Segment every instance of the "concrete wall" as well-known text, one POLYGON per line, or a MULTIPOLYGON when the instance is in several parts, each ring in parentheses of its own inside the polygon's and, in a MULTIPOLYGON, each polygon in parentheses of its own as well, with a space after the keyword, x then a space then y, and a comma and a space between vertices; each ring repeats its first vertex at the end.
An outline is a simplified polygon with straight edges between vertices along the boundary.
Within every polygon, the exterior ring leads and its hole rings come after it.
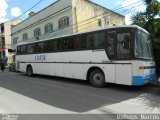
POLYGON ((108 22, 109 22, 109 26, 118 25, 125 25, 125 17, 110 10, 93 3, 88 0, 73 0, 73 15, 75 15, 76 16, 74 20, 75 25, 74 30, 76 32, 80 32, 85 31, 92 30, 100 28, 104 28, 108 26, 107 23, 108 22), (102 27, 98 26, 98 22, 99 18, 102 22, 102 27), (76 24, 77 22, 78 24, 78 25, 76 24))

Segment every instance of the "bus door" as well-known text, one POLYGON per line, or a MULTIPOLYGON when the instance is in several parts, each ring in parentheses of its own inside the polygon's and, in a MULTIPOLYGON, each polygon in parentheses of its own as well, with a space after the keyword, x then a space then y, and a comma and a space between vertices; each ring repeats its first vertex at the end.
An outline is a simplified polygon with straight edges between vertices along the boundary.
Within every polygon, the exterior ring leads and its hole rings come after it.
POLYGON ((123 29, 121 28, 120 30, 114 29, 108 31, 107 38, 108 36, 107 43, 107 48, 106 46, 107 55, 110 61, 111 62, 107 65, 109 69, 106 73, 107 73, 111 73, 109 74, 110 75, 106 74, 106 80, 110 82, 120 84, 131 85, 132 79, 132 64, 130 62, 130 58, 131 56, 130 51, 131 51, 130 47, 130 43, 131 37, 130 30, 125 28, 123 29))
POLYGON ((132 65, 130 59, 131 61, 131 37, 132 39, 131 34, 131 30, 126 28, 120 28, 122 29, 117 29, 116 34, 116 47, 115 51, 116 57, 115 66, 116 72, 115 76, 116 74, 116 83, 119 84, 128 85, 132 85, 132 65))

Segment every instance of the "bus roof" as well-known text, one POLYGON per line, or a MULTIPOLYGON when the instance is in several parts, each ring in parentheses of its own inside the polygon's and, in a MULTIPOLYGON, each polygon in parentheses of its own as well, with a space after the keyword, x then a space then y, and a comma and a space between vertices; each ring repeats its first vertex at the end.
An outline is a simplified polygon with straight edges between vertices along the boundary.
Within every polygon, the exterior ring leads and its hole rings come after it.
POLYGON ((125 27, 130 28, 136 28, 140 30, 141 30, 147 34, 149 34, 146 30, 136 25, 121 25, 117 26, 113 26, 105 28, 99 29, 94 30, 90 31, 81 32, 72 34, 64 35, 56 37, 48 38, 49 39, 44 39, 36 41, 32 41, 24 42, 23 41, 17 44, 17 45, 21 45, 25 44, 23 45, 27 44, 39 42, 43 41, 47 41, 48 40, 60 38, 67 37, 75 35, 79 35, 84 33, 88 33, 98 31, 110 29, 115 28, 127 28, 125 27))

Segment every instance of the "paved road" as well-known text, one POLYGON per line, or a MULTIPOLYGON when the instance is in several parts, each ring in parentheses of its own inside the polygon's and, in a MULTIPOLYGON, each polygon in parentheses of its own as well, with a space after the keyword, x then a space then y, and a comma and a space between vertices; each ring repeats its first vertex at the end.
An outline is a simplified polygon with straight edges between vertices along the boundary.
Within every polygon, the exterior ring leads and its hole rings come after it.
MULTIPOLYGON (((148 106, 151 108, 157 107, 160 108, 160 100, 159 102, 160 95, 158 89, 155 87, 150 86, 138 87, 132 87, 112 84, 108 84, 103 88, 95 88, 90 85, 87 81, 76 80, 63 78, 51 77, 37 75, 33 77, 29 77, 22 73, 8 72, 7 73, 7 69, 4 73, 0 73, 0 99, 4 93, 4 89, 11 91, 8 95, 9 96, 16 94, 8 99, 14 99, 14 96, 20 95, 24 97, 16 97, 15 100, 18 107, 20 103, 22 108, 15 107, 10 109, 12 113, 25 113, 25 109, 23 112, 23 104, 26 103, 25 107, 30 105, 35 107, 30 107, 30 113, 35 113, 34 109, 35 110, 43 109, 50 109, 51 113, 56 113, 56 111, 64 111, 62 112, 64 115, 67 110, 70 114, 74 113, 76 114, 83 113, 81 114, 88 113, 92 114, 93 113, 97 114, 101 113, 109 114, 105 117, 113 118, 116 117, 108 113, 115 111, 111 111, 105 106, 109 106, 108 108, 123 102, 132 100, 136 98, 144 100, 142 101, 147 101, 148 106), (44 108, 40 108, 41 104, 44 108), (38 107, 34 106, 36 103, 38 107), (24 99, 30 99, 25 101, 24 99), (31 103, 35 100, 36 102, 31 103), (27 101, 32 101, 28 103, 27 101), (51 109, 54 107, 56 109, 51 109)), ((93 120, 93 115, 92 118, 93 120)))

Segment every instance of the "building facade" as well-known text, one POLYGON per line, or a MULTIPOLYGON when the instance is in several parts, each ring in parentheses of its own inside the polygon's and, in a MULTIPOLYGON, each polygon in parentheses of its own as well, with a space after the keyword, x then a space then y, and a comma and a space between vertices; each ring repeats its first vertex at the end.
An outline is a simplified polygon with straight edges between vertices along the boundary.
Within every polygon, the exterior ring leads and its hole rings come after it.
POLYGON ((1 59, 5 56, 9 57, 8 58, 8 62, 9 64, 13 62, 13 57, 14 51, 12 51, 11 40, 11 28, 16 25, 20 23, 22 21, 20 20, 13 20, 15 21, 10 21, 2 23, 0 23, 0 59, 1 59))
POLYGON ((35 41, 48 38, 60 36, 68 34, 71 34, 79 32, 93 30, 101 28, 104 28, 108 26, 120 25, 124 25, 125 23, 125 17, 108 9, 94 3, 88 0, 57 0, 56 2, 50 5, 37 13, 32 12, 30 13, 28 18, 12 28, 12 45, 13 49, 16 49, 16 46, 18 43, 25 42, 35 41))

